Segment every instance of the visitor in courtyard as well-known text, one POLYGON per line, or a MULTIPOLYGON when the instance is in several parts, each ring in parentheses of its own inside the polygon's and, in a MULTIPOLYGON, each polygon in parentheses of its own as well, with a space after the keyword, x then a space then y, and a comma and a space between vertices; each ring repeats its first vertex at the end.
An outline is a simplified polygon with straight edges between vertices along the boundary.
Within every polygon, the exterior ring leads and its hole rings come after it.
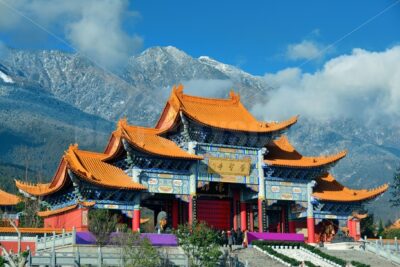
POLYGON ((233 241, 233 236, 231 231, 228 231, 227 233, 228 241, 229 251, 232 252, 232 246, 234 242, 233 241))
POLYGON ((233 227, 231 230, 232 239, 233 243, 233 245, 236 245, 237 243, 237 234, 235 230, 234 229, 233 227))
POLYGON ((240 227, 239 227, 237 231, 237 234, 236 245, 242 245, 243 239, 243 234, 240 227))

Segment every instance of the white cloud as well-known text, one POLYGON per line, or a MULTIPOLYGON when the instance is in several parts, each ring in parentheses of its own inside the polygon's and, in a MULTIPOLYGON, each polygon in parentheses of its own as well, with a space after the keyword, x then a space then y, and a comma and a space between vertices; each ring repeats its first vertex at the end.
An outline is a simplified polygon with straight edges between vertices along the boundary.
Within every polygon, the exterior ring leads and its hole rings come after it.
POLYGON ((317 59, 323 56, 324 52, 323 47, 320 45, 314 42, 306 40, 303 40, 302 42, 295 44, 291 44, 287 46, 286 53, 286 57, 291 60, 296 60, 307 59, 305 60, 317 59))
POLYGON ((187 94, 206 97, 220 97, 227 98, 229 91, 233 88, 233 83, 231 80, 213 79, 194 79, 196 80, 183 81, 184 89, 185 93, 187 94))
POLYGON ((282 119, 292 115, 297 114, 317 120, 325 120, 343 118, 361 119, 366 123, 382 120, 398 119, 400 115, 400 45, 381 52, 373 52, 355 48, 352 53, 334 58, 325 63, 322 69, 312 73, 303 73, 299 68, 289 68, 274 74, 265 74, 266 82, 277 88, 269 96, 270 101, 265 105, 259 105, 254 108, 254 112, 265 119, 282 119))
POLYGON ((37 33, 43 34, 43 31, 29 21, 29 19, 41 26, 67 40, 75 48, 81 53, 87 56, 103 67, 113 68, 121 64, 126 63, 128 57, 134 54, 141 45, 142 39, 137 36, 132 36, 128 34, 123 30, 122 25, 123 20, 127 18, 135 18, 137 14, 129 10, 127 0, 70 0, 66 1, 62 0, 55 0, 51 1, 41 0, 9 0, 5 3, 12 9, 3 6, 0 10, 0 29, 5 30, 23 35, 31 36, 37 33), (28 18, 16 14, 19 12, 28 18))

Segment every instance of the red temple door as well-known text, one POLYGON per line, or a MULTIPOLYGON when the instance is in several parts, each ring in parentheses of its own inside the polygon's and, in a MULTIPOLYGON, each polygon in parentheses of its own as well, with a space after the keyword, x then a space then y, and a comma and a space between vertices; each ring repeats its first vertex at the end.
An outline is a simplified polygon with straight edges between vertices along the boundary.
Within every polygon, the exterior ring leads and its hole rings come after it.
POLYGON ((200 223, 200 221, 205 221, 209 225, 214 228, 221 230, 226 230, 230 229, 231 225, 231 200, 197 200, 197 219, 200 223))

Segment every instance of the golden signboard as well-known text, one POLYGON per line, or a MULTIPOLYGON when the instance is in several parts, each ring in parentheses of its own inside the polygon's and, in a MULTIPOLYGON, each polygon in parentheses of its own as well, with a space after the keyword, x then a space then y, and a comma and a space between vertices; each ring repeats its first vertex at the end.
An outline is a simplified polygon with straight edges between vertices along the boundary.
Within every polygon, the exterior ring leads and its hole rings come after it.
POLYGON ((208 167, 208 173, 217 174, 221 175, 222 176, 230 175, 239 176, 247 176, 251 173, 250 172, 251 159, 245 159, 237 160, 239 159, 219 158, 209 158, 208 167))

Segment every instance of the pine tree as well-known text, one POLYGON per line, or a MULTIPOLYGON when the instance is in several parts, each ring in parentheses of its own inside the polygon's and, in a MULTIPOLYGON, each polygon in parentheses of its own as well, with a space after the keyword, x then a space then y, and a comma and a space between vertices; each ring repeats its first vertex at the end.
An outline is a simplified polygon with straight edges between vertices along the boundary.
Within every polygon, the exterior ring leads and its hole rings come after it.
POLYGON ((394 174, 393 178, 393 182, 391 185, 391 190, 392 198, 390 201, 392 206, 395 207, 400 206, 400 167, 399 167, 394 174))
POLYGON ((384 232, 384 228, 383 224, 382 219, 380 219, 379 224, 377 235, 379 238, 379 236, 383 236, 384 232))

